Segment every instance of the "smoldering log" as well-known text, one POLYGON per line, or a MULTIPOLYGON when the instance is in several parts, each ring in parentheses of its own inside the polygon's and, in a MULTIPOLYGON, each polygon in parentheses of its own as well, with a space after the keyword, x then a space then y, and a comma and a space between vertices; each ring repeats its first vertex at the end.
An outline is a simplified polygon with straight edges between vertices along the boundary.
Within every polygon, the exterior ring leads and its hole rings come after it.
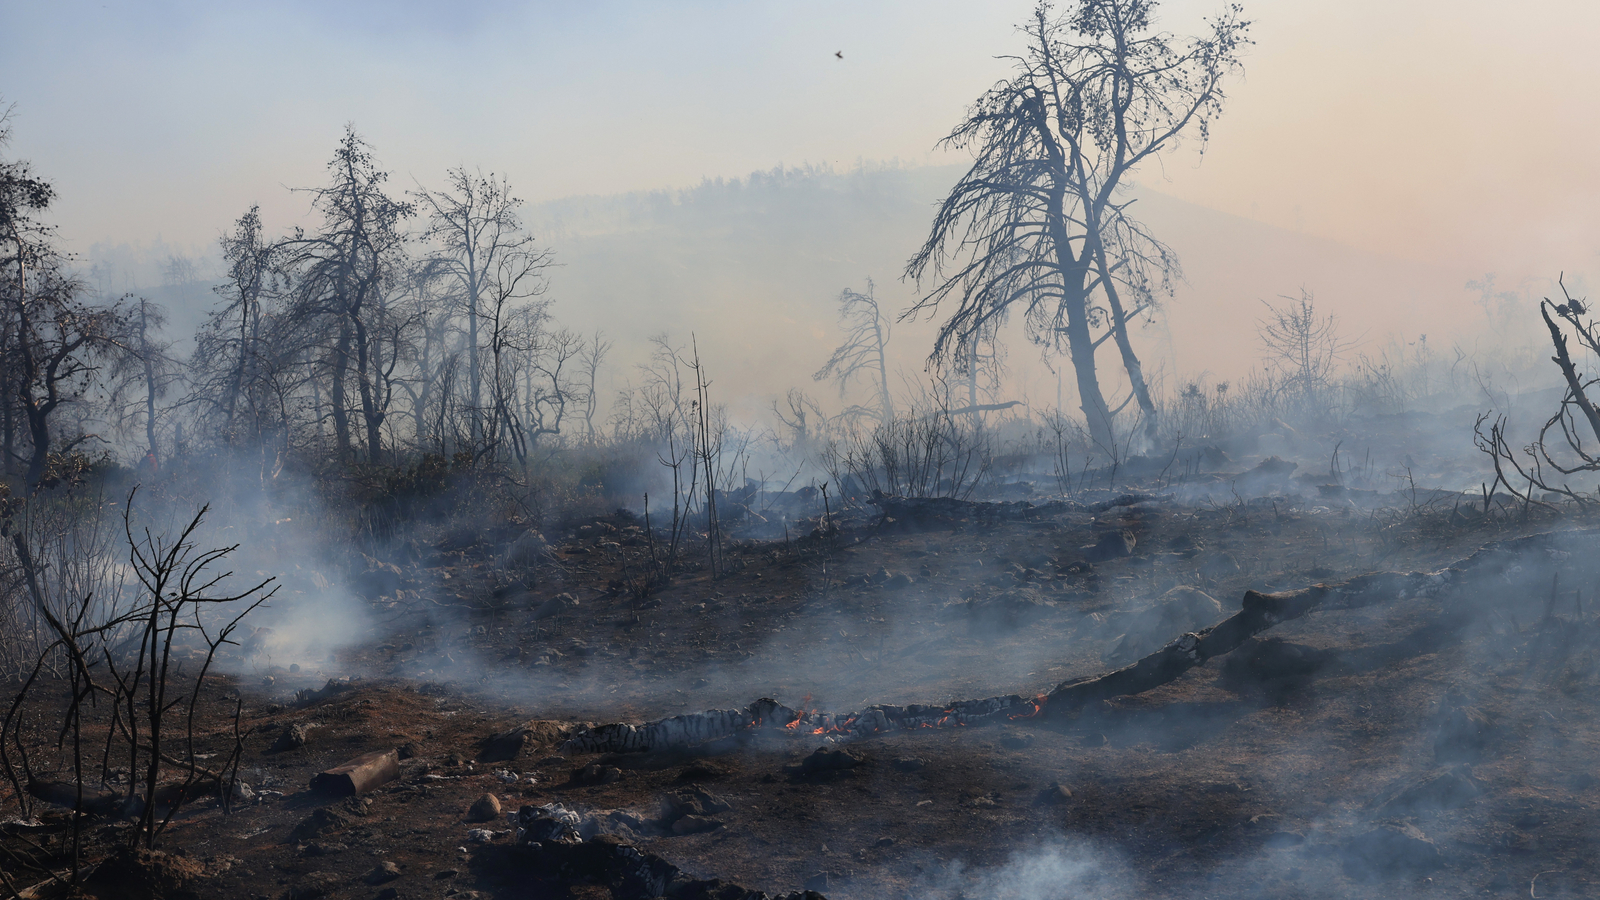
POLYGON ((786 709, 775 701, 762 699, 743 709, 733 710, 709 710, 702 713, 675 716, 653 723, 637 726, 621 723, 605 724, 581 730, 560 745, 561 752, 643 752, 690 746, 718 739, 749 728, 763 720, 762 711, 786 709))
POLYGON ((1029 698, 1014 694, 977 700, 954 701, 946 704, 876 705, 857 712, 841 714, 795 710, 765 697, 740 710, 710 710, 703 713, 682 715, 639 726, 617 723, 581 730, 558 747, 563 753, 650 752, 694 746, 763 727, 801 735, 816 735, 831 743, 902 730, 951 726, 971 726, 1038 716, 1043 697, 1029 698))
POLYGON ((1278 594, 1264 594, 1247 590, 1240 612, 1209 628, 1179 636, 1155 652, 1124 668, 1088 678, 1064 682, 1046 695, 1046 708, 1050 716, 1075 711, 1089 704, 1112 697, 1141 693, 1172 681, 1190 669, 1231 651, 1253 636, 1281 622, 1303 616, 1320 604, 1330 593, 1330 587, 1319 586, 1278 594))
POLYGON ((1240 612, 1207 629, 1180 635, 1155 652, 1126 667, 1095 676, 1063 682, 1046 694, 1045 708, 1050 716, 1074 712, 1089 704, 1114 697, 1141 693, 1171 682, 1190 669, 1233 650, 1253 636, 1280 623, 1299 618, 1323 606, 1352 610, 1384 601, 1436 596, 1463 588, 1468 583, 1511 574, 1529 556, 1542 550, 1557 562, 1574 552, 1561 547, 1591 548, 1600 537, 1600 532, 1588 530, 1579 532, 1545 533, 1483 545, 1471 555, 1433 572, 1367 574, 1342 582, 1271 594, 1246 591, 1240 612))
POLYGON ((564 753, 641 752, 687 747, 723 738, 756 727, 784 728, 792 733, 819 735, 830 743, 899 730, 1023 720, 1070 713, 1101 700, 1142 693, 1171 682, 1195 666, 1232 651, 1257 634, 1321 608, 1354 609, 1382 602, 1439 596, 1499 578, 1507 582, 1534 561, 1560 563, 1579 553, 1592 556, 1600 537, 1600 529, 1535 534, 1483 545, 1469 556, 1433 572, 1371 573, 1340 582, 1275 593, 1246 592, 1239 612, 1208 628, 1178 636, 1159 649, 1127 667, 1061 683, 1047 693, 1028 698, 1017 694, 940 705, 874 706, 857 713, 837 714, 797 711, 765 697, 740 710, 712 710, 698 714, 682 715, 639 726, 617 723, 581 730, 559 746, 564 753))
POLYGON ((400 775, 398 750, 370 752, 357 757, 345 763, 314 775, 309 783, 312 790, 334 796, 348 796, 366 792, 395 779, 400 775))

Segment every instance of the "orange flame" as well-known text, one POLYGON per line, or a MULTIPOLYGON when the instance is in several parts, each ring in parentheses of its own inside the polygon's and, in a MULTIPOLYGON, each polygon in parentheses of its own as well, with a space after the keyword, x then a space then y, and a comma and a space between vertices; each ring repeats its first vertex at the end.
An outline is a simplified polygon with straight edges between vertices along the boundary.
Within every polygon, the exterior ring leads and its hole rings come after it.
POLYGON ((1043 711, 1048 698, 1046 694, 1039 694, 1029 702, 1029 707, 1028 711, 1009 715, 1008 719, 1013 720, 1031 718, 1040 715, 1043 711))

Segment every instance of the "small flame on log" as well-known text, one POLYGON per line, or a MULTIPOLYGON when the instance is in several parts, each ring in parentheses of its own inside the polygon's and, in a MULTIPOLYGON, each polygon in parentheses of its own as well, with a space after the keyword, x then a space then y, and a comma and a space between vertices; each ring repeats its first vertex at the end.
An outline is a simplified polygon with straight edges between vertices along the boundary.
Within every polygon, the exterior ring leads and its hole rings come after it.
POLYGON ((814 711, 810 705, 813 698, 812 694, 808 693, 802 698, 800 708, 796 718, 783 727, 798 732, 803 722, 807 721, 814 711))

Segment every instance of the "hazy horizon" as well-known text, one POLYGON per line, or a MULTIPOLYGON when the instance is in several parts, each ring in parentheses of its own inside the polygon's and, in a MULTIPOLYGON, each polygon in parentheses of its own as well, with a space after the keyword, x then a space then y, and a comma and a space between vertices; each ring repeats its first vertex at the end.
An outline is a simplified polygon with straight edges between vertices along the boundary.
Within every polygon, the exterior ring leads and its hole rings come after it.
MULTIPOLYGON (((548 273, 553 312, 561 324, 587 334, 601 329, 615 345, 606 380, 612 390, 625 388, 658 332, 682 342, 696 334, 721 398, 748 419, 797 386, 836 409, 835 389, 810 379, 841 339, 836 300, 842 288, 861 290, 870 277, 886 312, 899 317, 921 296, 915 285, 900 278, 905 258, 924 237, 933 203, 963 171, 961 165, 937 166, 864 165, 843 170, 820 167, 751 173, 743 178, 708 180, 693 188, 563 198, 527 204, 524 218, 557 263, 548 273)), ((1197 378, 1211 383, 1241 379, 1261 367, 1265 353, 1255 332, 1265 307, 1305 289, 1315 295, 1319 309, 1338 317, 1341 334, 1353 343, 1346 362, 1432 334, 1434 352, 1449 353, 1452 344, 1537 340, 1537 318, 1494 315, 1465 283, 1486 273, 1390 257, 1215 210, 1137 185, 1129 194, 1143 219, 1179 252, 1186 275, 1152 323, 1135 326, 1134 339, 1164 391, 1197 378)), ((150 244, 91 247, 82 263, 102 266, 108 295, 131 290, 197 314, 214 299, 202 286, 161 284, 165 254, 182 248, 150 244)), ((1015 326, 1007 331, 1010 394, 1032 406, 1055 406, 1057 381, 1015 326)), ((919 317, 894 323, 890 363, 912 380, 920 377, 938 320, 919 317)), ((1500 282, 1529 302, 1553 284, 1500 282)), ((1583 273, 1567 272, 1568 287, 1583 289, 1583 273)), ((1071 377, 1064 382, 1065 407, 1075 406, 1071 377)), ((1103 377, 1118 381, 1116 370, 1102 363, 1103 377)), ((178 317, 175 332, 190 331, 178 317)))
MULTIPOLYGON (((16 106, 14 155, 29 159, 62 190, 57 219, 73 246, 158 235, 179 246, 209 241, 251 203, 263 203, 269 221, 291 222, 307 205, 281 188, 315 184, 343 124, 355 122, 402 188, 464 163, 507 173, 527 200, 693 186, 704 178, 739 177, 779 165, 853 165, 857 160, 951 163, 963 158, 935 148, 972 99, 1008 69, 1001 55, 1021 50, 1014 28, 1033 6, 1021 0, 973 6, 945 3, 753 5, 612 3, 580 8, 550 3, 491 3, 444 11, 425 4, 275 4, 270 8, 185 2, 0 4, 9 32, 29 35, 0 58, 0 95, 16 106)), ((1394 8, 1369 0, 1330 7, 1263 0, 1244 4, 1255 41, 1201 165, 1192 142, 1140 178, 1181 199, 1373 251, 1435 264, 1482 259, 1479 268, 1520 276, 1584 264, 1594 251, 1585 219, 1600 190, 1582 157, 1596 126, 1579 117, 1593 99, 1600 64, 1578 51, 1600 23, 1600 8, 1556 2, 1508 16, 1501 5, 1431 1, 1394 8)), ((1161 5, 1159 26, 1186 34, 1222 4, 1185 0, 1161 5)))
MULTIPOLYGON (((465 165, 508 175, 541 242, 556 255, 550 295, 561 323, 585 332, 601 327, 622 340, 614 361, 623 374, 663 316, 676 336, 723 331, 718 360, 757 405, 808 378, 837 339, 832 307, 839 290, 874 277, 897 313, 917 296, 899 277, 942 193, 925 179, 898 203, 892 228, 847 239, 802 229, 799 277, 741 270, 730 276, 709 250, 692 272, 631 271, 593 235, 563 235, 547 213, 565 203, 654 192, 675 196, 779 168, 957 173, 967 156, 936 147, 970 102, 1007 71, 1032 2, 757 5, 488 3, 457 11, 418 3, 247 6, 70 2, 46 5, 0 3, 0 21, 30 38, 0 58, 0 98, 14 106, 11 158, 29 159, 60 193, 50 213, 65 246, 93 264, 116 251, 213 255, 216 238, 253 203, 274 235, 306 221, 309 198, 290 189, 318 185, 341 130, 351 122, 372 145, 395 193, 441 183, 447 167, 465 165), (782 307, 798 330, 762 337, 770 323, 727 312, 782 307), (629 305, 639 291, 618 289, 656 276, 674 284, 653 290, 654 306, 629 305)), ((1189 282, 1136 342, 1169 382, 1204 374, 1236 378, 1257 364, 1260 303, 1306 288, 1355 335, 1377 342, 1489 332, 1466 281, 1496 272, 1502 288, 1539 292, 1562 272, 1579 285, 1595 251, 1587 210, 1600 204, 1600 184, 1581 158, 1593 125, 1581 117, 1600 66, 1577 51, 1600 11, 1568 2, 1511 17, 1489 3, 1422 3, 1394 9, 1366 0, 1333 8, 1266 0, 1244 4, 1254 41, 1202 159, 1193 139, 1136 175, 1151 225, 1180 252, 1189 282)), ((840 211, 775 209, 749 220, 754 245, 779 240, 793 215, 831 221, 840 211)), ((1184 0, 1160 6, 1158 26, 1192 34, 1220 3, 1184 0)), ((932 333, 925 324, 900 328, 897 363, 918 371, 932 333)), ((1013 340, 1012 362, 1030 361, 1022 383, 1048 376, 1034 349, 1013 340)), ((709 247, 715 235, 677 221, 683 241, 709 247)))

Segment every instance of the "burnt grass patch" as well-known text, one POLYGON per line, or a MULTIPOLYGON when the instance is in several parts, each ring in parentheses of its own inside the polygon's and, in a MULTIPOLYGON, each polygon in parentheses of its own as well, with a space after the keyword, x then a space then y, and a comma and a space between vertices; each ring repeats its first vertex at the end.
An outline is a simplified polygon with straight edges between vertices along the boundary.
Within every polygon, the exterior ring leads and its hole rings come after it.
MULTIPOLYGON (((650 554, 631 516, 596 517, 550 539, 548 552, 514 570, 499 561, 518 534, 455 529, 394 553, 372 586, 377 631, 323 666, 290 673, 264 660, 241 660, 203 698, 198 748, 223 753, 232 742, 232 697, 243 699, 243 773, 256 795, 227 814, 208 798, 181 807, 156 849, 183 859, 181 892, 204 897, 624 897, 605 877, 541 870, 515 838, 518 809, 558 804, 576 816, 587 839, 629 843, 693 877, 775 896, 809 888, 829 898, 981 896, 1008 873, 1067 858, 1097 896, 1344 897, 1372 892, 1511 895, 1586 896, 1599 875, 1595 860, 1600 635, 1587 560, 1565 559, 1455 595, 1401 598, 1356 609, 1327 608, 1275 627, 1230 654, 1139 695, 1112 698, 1066 717, 885 733, 840 744, 853 764, 805 767, 826 737, 766 727, 656 754, 562 754, 561 741, 585 723, 646 721, 773 696, 797 710, 834 710, 1035 692, 1132 662, 1118 653, 1176 638, 1161 599, 1177 586, 1200 590, 1230 616, 1246 590, 1284 590, 1376 571, 1431 571, 1498 539, 1581 525, 1557 518, 1468 522, 1280 498, 1274 504, 1159 501, 1093 512, 890 521, 871 510, 843 520, 837 535, 729 541, 722 575, 688 564, 665 583, 633 590, 650 554), (312 792, 312 776, 367 752, 400 749, 400 776, 350 800, 312 792), (1363 851, 1394 834, 1426 856, 1426 866, 1363 851), (504 811, 493 821, 470 821, 469 810, 487 792, 504 811), (708 791, 719 802, 685 813, 690 789, 708 791), (1118 553, 1102 552, 1106 534, 1131 536, 1118 553), (303 743, 273 750, 298 725, 303 743)), ((0 829, 16 871, 62 871, 68 812, 42 804, 0 829)), ((46 716, 23 729, 37 768, 66 771, 46 716)), ((130 826, 108 815, 90 823, 88 859, 110 859, 130 826)), ((159 896, 155 877, 83 885, 92 896, 159 896)))

